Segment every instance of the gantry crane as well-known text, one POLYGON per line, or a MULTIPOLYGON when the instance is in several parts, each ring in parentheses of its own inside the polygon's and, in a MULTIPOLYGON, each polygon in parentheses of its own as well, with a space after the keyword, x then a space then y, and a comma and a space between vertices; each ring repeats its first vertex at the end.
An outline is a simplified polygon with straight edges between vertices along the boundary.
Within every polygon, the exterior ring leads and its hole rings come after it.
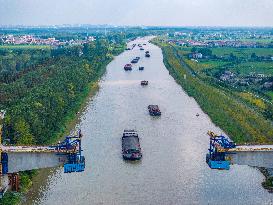
POLYGON ((237 145, 231 140, 227 137, 222 135, 217 135, 210 131, 207 133, 210 137, 210 145, 208 151, 209 151, 206 157, 206 161, 210 168, 215 169, 223 169, 228 170, 231 164, 246 165, 257 167, 273 168, 273 145, 237 145))

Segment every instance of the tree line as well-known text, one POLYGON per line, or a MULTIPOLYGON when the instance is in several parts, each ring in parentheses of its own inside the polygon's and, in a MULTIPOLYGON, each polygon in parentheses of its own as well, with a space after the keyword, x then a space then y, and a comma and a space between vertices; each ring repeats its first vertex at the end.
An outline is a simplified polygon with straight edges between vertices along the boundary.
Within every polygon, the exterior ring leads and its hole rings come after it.
MULTIPOLYGON (((42 144, 49 143, 58 136, 58 133, 62 130, 67 119, 76 112, 80 105, 80 101, 89 91, 92 84, 96 82, 103 73, 107 63, 112 59, 112 53, 115 49, 109 49, 116 46, 110 45, 108 41, 104 39, 98 39, 97 41, 79 46, 74 46, 66 47, 44 51, 40 50, 36 51, 31 50, 21 51, 22 55, 25 54, 31 56, 27 59, 36 59, 23 62, 21 69, 17 69, 11 66, 6 66, 5 70, 10 70, 18 75, 14 78, 0 81, 0 109, 4 109, 7 111, 4 123, 3 133, 4 137, 8 143, 25 145, 34 144, 42 144)), ((18 55, 14 54, 14 58, 10 58, 10 62, 16 63, 20 57, 19 51, 5 51, 6 52, 17 53, 18 55)), ((1 72, 0 78, 5 79, 5 74, 1 72)))

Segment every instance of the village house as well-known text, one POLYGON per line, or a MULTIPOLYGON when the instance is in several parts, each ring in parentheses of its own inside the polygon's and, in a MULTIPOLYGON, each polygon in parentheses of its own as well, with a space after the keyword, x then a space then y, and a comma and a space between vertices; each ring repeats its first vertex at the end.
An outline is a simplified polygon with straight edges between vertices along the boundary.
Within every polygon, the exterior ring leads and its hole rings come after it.
POLYGON ((265 82, 263 85, 264 88, 268 89, 273 87, 273 82, 265 82))
POLYGON ((190 53, 189 56, 189 58, 194 59, 202 59, 203 56, 202 53, 190 53))
POLYGON ((235 77, 235 74, 233 72, 229 71, 225 71, 220 77, 220 80, 224 81, 228 81, 235 77))

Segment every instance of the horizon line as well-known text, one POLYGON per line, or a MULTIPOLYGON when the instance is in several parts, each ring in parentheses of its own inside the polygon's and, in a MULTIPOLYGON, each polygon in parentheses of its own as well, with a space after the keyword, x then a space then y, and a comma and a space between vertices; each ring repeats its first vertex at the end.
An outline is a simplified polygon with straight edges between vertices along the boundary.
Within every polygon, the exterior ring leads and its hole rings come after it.
POLYGON ((103 24, 60 24, 40 25, 30 25, 32 24, 26 25, 21 24, 15 25, 11 24, 9 25, 0 25, 0 28, 46 28, 71 27, 71 28, 76 27, 99 27, 106 28, 104 27, 115 28, 120 28, 124 27, 131 28, 137 28, 135 27, 142 28, 268 28, 273 29, 273 25, 271 26, 264 26, 252 25, 254 26, 247 25, 243 25, 237 26, 239 25, 234 26, 228 25, 191 25, 193 26, 187 25, 168 25, 170 26, 164 25, 123 25, 103 24))

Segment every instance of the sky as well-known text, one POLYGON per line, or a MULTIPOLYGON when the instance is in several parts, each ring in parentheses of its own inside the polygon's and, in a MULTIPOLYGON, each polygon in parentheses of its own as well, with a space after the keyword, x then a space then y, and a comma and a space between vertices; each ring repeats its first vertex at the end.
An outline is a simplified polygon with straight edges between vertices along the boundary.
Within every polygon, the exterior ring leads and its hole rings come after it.
POLYGON ((117 25, 140 26, 233 26, 266 26, 273 27, 273 0, 0 0, 0 25, 51 25, 74 24, 90 24, 94 25, 101 24, 117 25))

